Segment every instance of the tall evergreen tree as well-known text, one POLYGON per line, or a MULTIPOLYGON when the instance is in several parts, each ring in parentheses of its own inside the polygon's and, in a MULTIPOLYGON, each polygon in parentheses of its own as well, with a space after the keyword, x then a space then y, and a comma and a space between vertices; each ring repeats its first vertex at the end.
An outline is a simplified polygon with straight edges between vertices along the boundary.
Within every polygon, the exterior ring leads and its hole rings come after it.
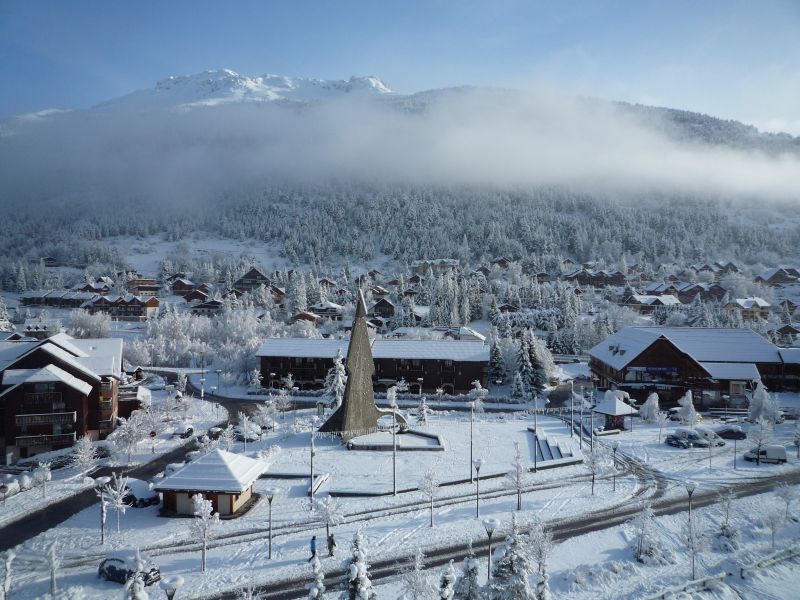
POLYGON ((512 529, 501 551, 501 556, 495 560, 492 571, 492 577, 487 585, 487 599, 492 600, 535 600, 536 596, 530 586, 529 578, 535 572, 531 563, 527 536, 523 534, 516 522, 516 515, 512 513, 512 529))

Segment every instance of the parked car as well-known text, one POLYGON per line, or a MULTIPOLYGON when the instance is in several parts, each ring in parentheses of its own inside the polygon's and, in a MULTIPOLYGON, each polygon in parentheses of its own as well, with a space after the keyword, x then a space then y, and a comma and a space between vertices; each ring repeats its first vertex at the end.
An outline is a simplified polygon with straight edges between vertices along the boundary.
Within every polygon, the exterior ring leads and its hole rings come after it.
POLYGON ((674 435, 689 442, 691 446, 705 448, 709 447, 711 443, 696 431, 689 428, 681 427, 675 429, 674 435))
POLYGON ((223 431, 223 429, 219 427, 211 427, 206 434, 209 439, 214 440, 219 439, 223 431))
POLYGON ((152 489, 150 483, 142 480, 132 478, 128 478, 126 486, 128 491, 123 500, 130 506, 141 508, 148 506, 158 505, 160 501, 159 494, 152 489))
MULTIPOLYGON (((120 552, 108 555, 100 564, 98 571, 98 578, 123 584, 136 573, 136 568, 137 558, 135 552, 120 552)), ((139 572, 143 574, 144 585, 148 586, 160 581, 161 577, 159 568, 148 558, 140 553, 139 558, 142 568, 139 572)))
POLYGON ((787 462, 787 455, 785 447, 778 445, 768 445, 761 448, 760 453, 756 447, 744 453, 744 459, 753 462, 757 461, 761 462, 774 463, 778 464, 787 462))
POLYGON ((184 423, 180 423, 174 427, 173 435, 178 435, 182 439, 187 439, 192 436, 194 432, 193 428, 190 424, 184 423))
POLYGON ((681 448, 690 448, 691 444, 689 441, 677 436, 673 434, 670 434, 665 437, 665 443, 671 446, 681 448))
POLYGON ((733 439, 737 440, 746 439, 747 435, 739 425, 728 425, 717 426, 714 430, 719 437, 726 439, 733 439))
MULTIPOLYGON (((261 427, 252 423, 250 423, 247 428, 247 437, 246 441, 251 442, 258 441, 261 437, 261 427)), ((244 429, 241 425, 237 425, 234 429, 235 439, 238 441, 245 441, 245 433, 244 429)))
POLYGON ((709 428, 705 427, 695 427, 694 431, 696 431, 699 435, 705 439, 710 443, 715 446, 724 446, 726 443, 715 431, 709 428))

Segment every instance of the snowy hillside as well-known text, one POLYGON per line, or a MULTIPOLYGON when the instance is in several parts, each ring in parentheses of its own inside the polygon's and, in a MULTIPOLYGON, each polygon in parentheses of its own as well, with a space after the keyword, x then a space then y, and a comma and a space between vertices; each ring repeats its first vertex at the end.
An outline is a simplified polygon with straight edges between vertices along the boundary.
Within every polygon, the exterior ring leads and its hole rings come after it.
POLYGON ((229 69, 211 70, 189 76, 172 76, 157 83, 154 88, 134 92, 99 104, 94 110, 125 109, 139 110, 155 107, 178 107, 211 106, 219 104, 242 102, 274 102, 291 104, 325 100, 348 94, 359 95, 374 95, 393 94, 392 90, 382 81, 374 76, 358 77, 354 76, 346 80, 327 80, 284 76, 271 74, 249 77, 229 69))

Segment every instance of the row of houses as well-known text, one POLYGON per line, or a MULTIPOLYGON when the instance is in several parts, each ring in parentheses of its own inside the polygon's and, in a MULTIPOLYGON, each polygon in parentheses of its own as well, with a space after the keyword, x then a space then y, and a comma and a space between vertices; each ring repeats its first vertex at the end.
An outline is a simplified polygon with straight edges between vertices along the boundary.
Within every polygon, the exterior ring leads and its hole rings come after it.
POLYGON ((21 305, 27 307, 46 307, 70 309, 82 308, 87 310, 91 313, 105 313, 118 320, 142 321, 157 316, 160 305, 159 299, 154 296, 137 296, 132 294, 118 295, 108 295, 78 291, 52 290, 29 292, 21 296, 21 305))
POLYGON ((43 340, 32 340, 16 334, 6 334, 0 344, 0 421, 2 428, 3 461, 7 464, 35 454, 72 446, 77 438, 87 434, 94 439, 102 439, 114 429, 119 411, 119 385, 123 376, 122 365, 123 341, 117 338, 93 339, 75 339, 64 333, 60 333, 43 340))
MULTIPOLYGON (((375 367, 373 383, 375 391, 384 391, 404 378, 412 391, 433 392, 440 388, 446 393, 464 393, 470 390, 475 380, 486 386, 488 376, 489 346, 480 341, 379 339, 370 341, 375 367)), ((346 356, 349 339, 276 338, 266 340, 257 353, 264 385, 271 387, 281 387, 283 379, 291 373, 299 389, 310 390, 322 388, 337 355, 346 356)))
POLYGON ((633 397, 642 400, 652 391, 656 391, 668 407, 690 389, 698 402, 707 406, 741 402, 759 380, 772 389, 800 389, 800 348, 780 348, 750 329, 715 328, 625 327, 590 350, 589 368, 599 389, 618 389, 626 391, 633 397))

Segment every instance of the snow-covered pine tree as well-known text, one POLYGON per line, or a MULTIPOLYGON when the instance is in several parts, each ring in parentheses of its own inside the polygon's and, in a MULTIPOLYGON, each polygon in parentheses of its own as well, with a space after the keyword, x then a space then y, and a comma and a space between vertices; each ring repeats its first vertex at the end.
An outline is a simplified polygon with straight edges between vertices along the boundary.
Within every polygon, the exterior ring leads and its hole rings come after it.
POLYGON ((422 425, 426 425, 428 421, 429 410, 425 394, 420 397, 417 413, 417 424, 422 425))
POLYGON ((453 560, 450 560, 446 569, 440 579, 440 583, 438 593, 439 600, 455 600, 454 590, 454 586, 456 582, 456 575, 453 563, 453 560))
POLYGON ((762 417, 774 424, 780 420, 780 410, 777 400, 770 394, 767 391, 763 384, 759 381, 756 386, 751 398, 749 408, 749 419, 754 422, 762 417))
POLYGON ((519 443, 515 441, 515 455, 511 470, 507 473, 506 478, 507 483, 510 488, 515 490, 517 494, 517 510, 522 510, 522 494, 526 480, 527 468, 523 459, 519 443))
POLYGON ((338 502, 335 497, 329 495, 322 500, 317 499, 315 502, 318 515, 325 524, 326 530, 326 538, 330 537, 331 531, 331 527, 342 523, 344 519, 344 514, 338 502))
POLYGON ((528 537, 533 559, 537 565, 538 578, 536 588, 536 600, 551 600, 549 584, 548 562, 554 546, 552 530, 546 529, 541 522, 537 520, 531 529, 528 537))
POLYGON ((72 462, 78 469, 82 473, 87 473, 93 469, 97 462, 97 452, 90 437, 87 434, 77 440, 72 450, 72 462))
POLYGON ((486 588, 488 600, 534 600, 536 596, 530 586, 529 578, 533 573, 533 566, 530 559, 530 542, 527 535, 523 534, 516 522, 516 515, 512 513, 512 527, 503 547, 499 550, 500 556, 494 562, 492 570, 492 577, 487 584, 486 588))
POLYGON ((525 395, 532 394, 536 391, 534 369, 531 363, 530 350, 530 330, 526 330, 523 334, 520 340, 517 355, 517 372, 522 379, 525 395))
POLYGON ((761 452, 768 443, 772 440, 773 434, 773 423, 762 416, 755 421, 749 428, 747 434, 747 439, 755 445, 756 455, 756 462, 760 467, 760 462, 761 452))
POLYGON ((15 330, 11 322, 11 318, 4 299, 1 295, 0 298, 0 332, 11 331, 15 330))
POLYGON ((647 396, 647 398, 640 410, 640 416, 643 421, 650 423, 656 422, 659 411, 659 398, 657 393, 653 392, 647 396))
POLYGON ((403 573, 402 578, 404 583, 402 600, 429 600, 435 597, 436 592, 427 575, 424 569, 424 554, 418 546, 412 565, 403 573))
POLYGON ((314 579, 312 583, 308 585, 308 592, 309 590, 308 599, 311 600, 322 600, 324 597, 325 588, 324 581, 324 574, 319 559, 315 556, 312 560, 312 568, 314 579))
POLYGON ((479 582, 479 564, 474 554, 470 540, 469 551, 463 562, 461 574, 457 579, 453 589, 453 598, 459 600, 484 600, 483 590, 479 582))
POLYGON ((501 348, 497 340, 498 335, 496 328, 493 333, 490 349, 488 376, 490 382, 495 383, 502 383, 505 379, 505 362, 501 348))
POLYGON ((510 394, 512 398, 517 399, 522 399, 525 395, 525 385, 523 381, 521 373, 518 370, 514 375, 510 394))
POLYGON ((693 398, 691 390, 687 390, 685 394, 678 401, 679 407, 680 405, 679 415, 683 423, 693 427, 698 419, 697 413, 693 402, 693 398))
POLYGON ((342 595, 342 600, 377 600, 377 594, 374 589, 370 580, 368 571, 369 565, 366 564, 367 557, 365 543, 361 530, 359 529, 354 536, 351 548, 351 557, 349 567, 347 590, 342 595))

